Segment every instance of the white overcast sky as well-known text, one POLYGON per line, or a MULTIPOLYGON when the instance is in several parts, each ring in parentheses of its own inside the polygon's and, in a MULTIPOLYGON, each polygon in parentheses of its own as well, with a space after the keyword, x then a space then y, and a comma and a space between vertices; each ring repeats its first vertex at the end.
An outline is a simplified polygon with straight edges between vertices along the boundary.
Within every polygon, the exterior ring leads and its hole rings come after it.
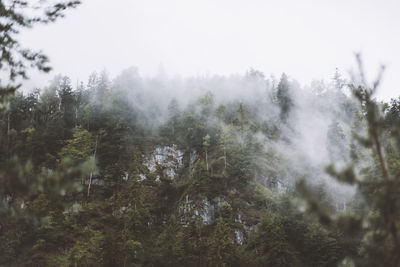
POLYGON ((400 95, 400 87, 397 78, 400 73, 400 0, 394 0, 128 0, 83 0, 83 4, 76 9, 69 11, 65 18, 52 25, 41 26, 22 33, 21 39, 27 47, 43 50, 50 58, 54 70, 49 74, 32 73, 29 86, 43 86, 56 74, 69 75, 74 83, 78 80, 86 82, 90 72, 106 69, 113 78, 122 70, 135 65, 143 76, 156 74, 161 66, 171 77, 177 74, 185 76, 194 75, 244 73, 250 68, 261 70, 268 76, 273 73, 278 78, 283 71, 303 85, 309 84, 313 79, 321 79, 330 80, 337 66, 345 75, 351 68, 355 69, 354 52, 361 52, 365 62, 368 77, 373 78, 381 63, 387 67, 379 97, 386 100, 400 95))

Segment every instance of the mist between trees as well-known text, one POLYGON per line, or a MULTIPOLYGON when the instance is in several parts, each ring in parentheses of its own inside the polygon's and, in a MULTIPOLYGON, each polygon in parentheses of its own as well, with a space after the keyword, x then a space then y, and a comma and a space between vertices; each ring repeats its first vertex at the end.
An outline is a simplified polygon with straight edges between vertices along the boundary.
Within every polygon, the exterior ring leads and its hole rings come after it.
MULTIPOLYGON (((373 146, 375 140, 386 150, 387 170, 395 174, 398 168, 398 153, 391 137, 397 133, 395 126, 399 115, 399 101, 378 104, 370 98, 366 101, 367 84, 349 86, 337 70, 329 82, 316 82, 304 89, 284 73, 279 79, 269 78, 257 70, 250 70, 244 75, 171 78, 162 75, 149 78, 140 77, 137 68, 129 68, 111 81, 105 72, 90 75, 88 82, 73 86, 68 77, 58 76, 46 87, 28 94, 17 93, 7 98, 8 108, 2 113, 0 153, 2 187, 1 252, 0 263, 4 265, 55 266, 284 266, 379 266, 379 261, 395 267, 398 263, 395 236, 379 223, 374 226, 374 221, 385 218, 380 205, 388 204, 378 195, 386 188, 367 179, 380 176, 380 164, 373 146), (377 139, 372 139, 371 124, 377 128, 377 139), (373 122, 368 104, 375 106, 373 122), (375 249, 376 239, 384 244, 375 249)), ((397 189, 393 189, 391 201, 397 202, 397 189)))
POLYGON ((359 71, 350 82, 343 80, 338 70, 328 82, 315 82, 305 89, 285 74, 278 79, 268 78, 260 71, 250 70, 243 75, 172 78, 162 75, 144 79, 135 68, 127 69, 111 81, 105 72, 91 75, 87 82, 73 86, 68 77, 58 76, 46 87, 27 94, 18 91, 20 78, 26 78, 29 66, 48 73, 48 59, 44 54, 21 48, 17 38, 20 29, 29 28, 39 23, 50 23, 63 16, 66 9, 76 7, 81 1, 56 2, 0 0, 1 81, 0 86, 0 266, 400 266, 400 241, 398 236, 400 203, 399 167, 400 163, 400 99, 394 99, 389 103, 377 103, 373 94, 379 89, 382 71, 371 84, 364 75, 361 58, 357 56, 359 71))

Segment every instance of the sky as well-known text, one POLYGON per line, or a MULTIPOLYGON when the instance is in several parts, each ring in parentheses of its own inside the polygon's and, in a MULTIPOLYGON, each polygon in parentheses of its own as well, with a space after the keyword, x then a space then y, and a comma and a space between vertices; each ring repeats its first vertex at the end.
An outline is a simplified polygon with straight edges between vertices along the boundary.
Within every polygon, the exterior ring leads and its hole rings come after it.
POLYGON ((92 71, 102 72, 105 68, 112 78, 128 67, 136 66, 142 76, 153 76, 161 72, 172 77, 176 75, 182 76, 243 74, 251 68, 262 71, 268 76, 273 75, 278 78, 284 72, 303 85, 311 84, 312 79, 330 81, 337 67, 345 77, 352 70, 356 70, 355 53, 361 53, 368 78, 373 81, 381 64, 386 66, 383 82, 377 95, 379 99, 387 100, 400 96, 400 87, 396 79, 400 72, 400 1, 395 0, 212 0, 84 0, 81 6, 68 12, 65 18, 51 25, 39 26, 22 32, 20 39, 25 46, 42 51, 49 56, 53 70, 49 75, 32 72, 26 87, 43 87, 57 74, 69 75, 73 82, 85 82, 92 71))

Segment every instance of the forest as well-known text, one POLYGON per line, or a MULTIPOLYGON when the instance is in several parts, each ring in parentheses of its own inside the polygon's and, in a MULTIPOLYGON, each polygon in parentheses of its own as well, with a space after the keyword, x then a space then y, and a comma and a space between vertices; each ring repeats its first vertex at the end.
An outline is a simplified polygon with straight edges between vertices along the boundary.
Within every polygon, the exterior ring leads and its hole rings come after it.
MULTIPOLYGON (((261 72, 250 70, 246 75, 230 77, 207 77, 176 81, 163 78, 142 79, 136 69, 127 69, 111 83, 105 72, 91 75, 87 83, 73 88, 68 77, 57 76, 48 87, 28 94, 16 93, 8 98, 9 107, 1 116, 1 170, 3 206, 1 220, 1 263, 5 266, 303 266, 333 266, 358 262, 363 266, 378 266, 382 260, 393 261, 387 254, 398 248, 391 243, 391 236, 381 236, 385 225, 365 225, 385 218, 379 212, 394 212, 383 206, 385 184, 375 178, 380 174, 379 160, 368 137, 369 112, 364 99, 361 106, 354 97, 345 95, 345 82, 337 71, 330 84, 316 84, 313 90, 299 88, 284 73, 278 81, 266 79, 261 72), (167 94, 175 87, 179 95, 167 94), (347 168, 351 161, 352 171, 347 168)), ((397 131, 394 127, 398 122, 400 101, 392 99, 391 103, 375 103, 379 117, 379 132, 381 145, 386 151, 387 171, 394 174, 398 171, 399 155, 389 136, 397 131)))
MULTIPOLYGON (((395 96, 388 102, 375 100, 381 77, 369 83, 363 71, 362 58, 357 54, 358 72, 351 80, 346 80, 337 68, 330 81, 316 81, 304 87, 284 72, 278 79, 251 68, 245 74, 225 75, 207 75, 183 78, 158 75, 144 78, 136 67, 128 68, 111 80, 106 71, 91 74, 86 81, 74 84, 68 76, 58 75, 45 87, 28 92, 15 78, 27 78, 25 60, 41 71, 49 71, 45 55, 18 49, 13 23, 29 28, 36 23, 50 23, 61 17, 64 9, 75 7, 79 1, 73 1, 68 4, 55 6, 40 19, 28 19, 0 2, 2 17, 14 22, 10 24, 1 23, 2 67, 7 66, 11 82, 0 85, 0 266, 400 266, 400 243, 398 231, 400 224, 400 99, 395 96), (15 61, 11 53, 21 53, 23 60, 15 61)), ((14 5, 24 8, 24 1, 14 1, 14 5)))

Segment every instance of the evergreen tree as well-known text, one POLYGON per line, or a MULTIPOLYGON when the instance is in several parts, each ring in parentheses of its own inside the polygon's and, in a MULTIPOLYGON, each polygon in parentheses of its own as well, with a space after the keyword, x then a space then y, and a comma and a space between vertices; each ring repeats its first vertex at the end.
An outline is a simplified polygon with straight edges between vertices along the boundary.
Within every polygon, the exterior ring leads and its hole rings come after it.
POLYGON ((293 101, 292 99, 290 86, 287 75, 283 73, 280 79, 280 81, 277 87, 277 99, 280 109, 280 119, 284 122, 286 122, 289 116, 291 110, 293 106, 293 101))

